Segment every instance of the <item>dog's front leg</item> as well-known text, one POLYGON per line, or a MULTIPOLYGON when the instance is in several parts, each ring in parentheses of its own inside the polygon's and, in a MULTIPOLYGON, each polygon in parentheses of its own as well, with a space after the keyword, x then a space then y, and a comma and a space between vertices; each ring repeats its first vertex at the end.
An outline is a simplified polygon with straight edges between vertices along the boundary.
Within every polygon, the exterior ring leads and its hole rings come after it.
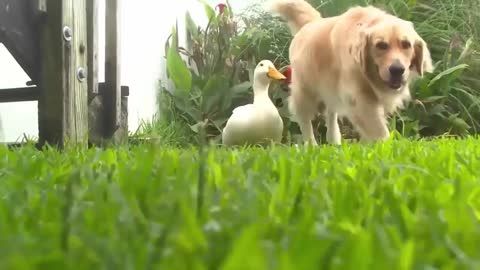
POLYGON ((317 110, 316 102, 309 96, 304 93, 308 93, 307 89, 300 87, 300 85, 294 81, 291 86, 291 95, 288 102, 288 107, 293 117, 295 122, 297 122, 300 128, 305 145, 306 144, 318 145, 315 138, 313 130, 312 121, 317 110))
POLYGON ((308 120, 299 120, 298 122, 305 144, 307 144, 318 145, 315 138, 313 130, 312 121, 308 120))
POLYGON ((353 109, 350 114, 350 119, 357 130, 360 134, 361 142, 371 142, 382 141, 388 138, 390 134, 383 111, 380 107, 369 104, 365 106, 358 106, 358 104, 353 109))
POLYGON ((336 112, 332 111, 327 108, 326 115, 326 125, 327 129, 326 136, 327 142, 331 144, 340 145, 341 143, 341 134, 340 129, 338 123, 338 116, 336 112))

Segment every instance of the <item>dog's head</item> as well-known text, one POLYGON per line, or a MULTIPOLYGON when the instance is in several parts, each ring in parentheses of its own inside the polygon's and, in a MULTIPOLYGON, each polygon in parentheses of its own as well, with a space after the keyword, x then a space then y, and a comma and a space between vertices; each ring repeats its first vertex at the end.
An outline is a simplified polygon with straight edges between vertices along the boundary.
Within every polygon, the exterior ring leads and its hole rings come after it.
POLYGON ((355 45, 354 54, 355 59, 361 67, 371 83, 378 89, 385 91, 399 91, 403 89, 414 75, 423 76, 424 72, 432 72, 432 61, 429 50, 424 40, 415 31, 412 23, 407 21, 392 18, 373 23, 370 25, 360 26, 359 38, 355 45))

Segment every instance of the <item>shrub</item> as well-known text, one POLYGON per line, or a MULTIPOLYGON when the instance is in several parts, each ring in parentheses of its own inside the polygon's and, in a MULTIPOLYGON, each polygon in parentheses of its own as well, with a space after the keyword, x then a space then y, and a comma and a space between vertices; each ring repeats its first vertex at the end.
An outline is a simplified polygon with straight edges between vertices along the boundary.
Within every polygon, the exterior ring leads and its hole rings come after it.
POLYGON ((190 127, 194 134, 198 133, 200 127, 205 128, 207 139, 214 141, 219 141, 222 128, 235 106, 247 103, 251 98, 251 84, 250 80, 252 68, 256 64, 254 59, 249 54, 247 41, 250 34, 248 31, 239 31, 229 6, 220 6, 220 12, 216 13, 214 8, 205 3, 206 14, 209 19, 208 25, 204 29, 196 25, 188 13, 186 17, 187 33, 187 48, 179 47, 176 40, 177 29, 174 30, 166 45, 167 70, 170 78, 174 84, 174 88, 161 87, 160 91, 161 109, 161 115, 164 121, 171 121, 182 122, 190 127))

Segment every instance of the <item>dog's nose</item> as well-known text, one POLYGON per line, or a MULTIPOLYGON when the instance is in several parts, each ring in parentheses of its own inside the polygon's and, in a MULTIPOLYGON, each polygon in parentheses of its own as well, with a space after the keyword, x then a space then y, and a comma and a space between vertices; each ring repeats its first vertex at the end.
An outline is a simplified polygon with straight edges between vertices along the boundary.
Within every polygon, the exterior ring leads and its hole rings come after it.
POLYGON ((393 63, 389 68, 389 72, 390 70, 391 75, 395 77, 402 76, 405 71, 405 69, 403 65, 397 63, 393 63))

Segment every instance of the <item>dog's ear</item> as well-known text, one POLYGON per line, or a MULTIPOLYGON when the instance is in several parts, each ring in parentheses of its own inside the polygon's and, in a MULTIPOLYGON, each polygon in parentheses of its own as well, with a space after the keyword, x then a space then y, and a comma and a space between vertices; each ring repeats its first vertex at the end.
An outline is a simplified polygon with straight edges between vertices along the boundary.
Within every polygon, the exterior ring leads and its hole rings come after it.
POLYGON ((365 70, 366 70, 369 52, 370 34, 365 30, 361 30, 357 36, 350 51, 352 56, 353 56, 354 61, 359 65, 365 70))
POLYGON ((416 38, 414 44, 414 56, 411 62, 411 69, 412 69, 417 72, 419 76, 423 76, 424 72, 429 72, 429 73, 433 71, 433 65, 432 61, 431 54, 425 41, 418 35, 416 35, 416 38))

